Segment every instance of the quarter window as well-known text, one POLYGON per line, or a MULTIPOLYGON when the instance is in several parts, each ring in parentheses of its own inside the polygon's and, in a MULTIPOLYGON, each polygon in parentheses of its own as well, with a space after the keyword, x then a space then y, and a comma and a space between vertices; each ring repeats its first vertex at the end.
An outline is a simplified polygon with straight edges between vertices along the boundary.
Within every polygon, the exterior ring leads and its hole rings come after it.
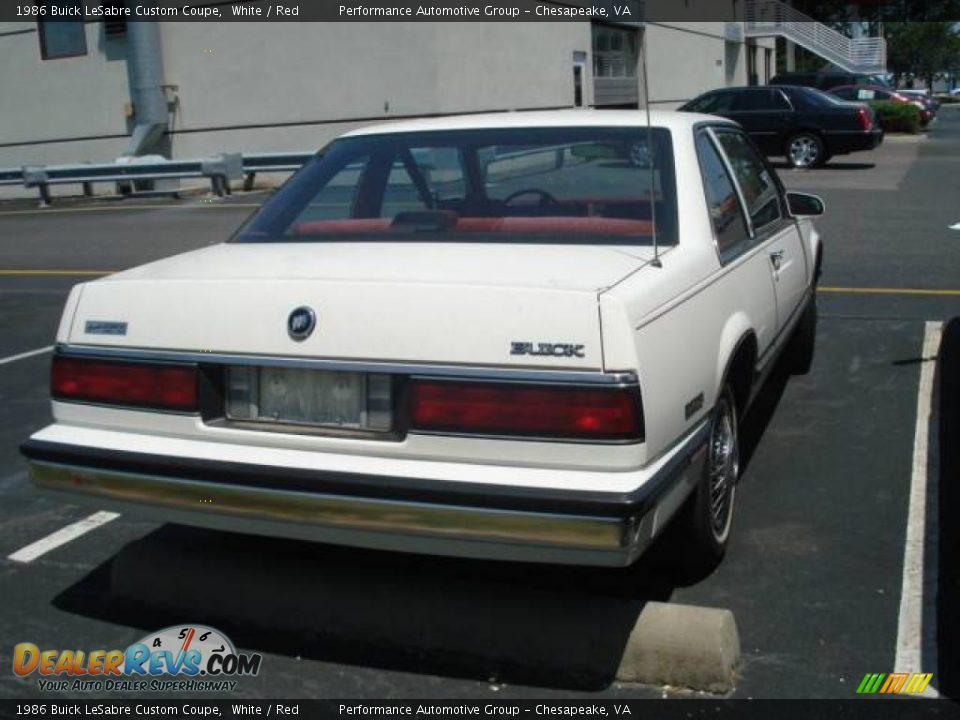
POLYGON ((717 241, 721 261, 725 263, 735 257, 739 249, 749 237, 743 213, 732 181, 718 151, 706 133, 699 133, 696 143, 709 213, 717 241))
POLYGON ((729 162, 741 191, 755 233, 760 234, 781 219, 780 197, 777 185, 772 173, 766 164, 753 148, 742 132, 718 131, 717 137, 729 162))

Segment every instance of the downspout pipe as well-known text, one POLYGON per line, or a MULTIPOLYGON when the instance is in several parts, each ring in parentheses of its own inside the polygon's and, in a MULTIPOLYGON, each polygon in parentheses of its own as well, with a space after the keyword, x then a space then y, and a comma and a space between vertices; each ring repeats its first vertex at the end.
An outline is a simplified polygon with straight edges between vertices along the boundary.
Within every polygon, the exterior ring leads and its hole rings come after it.
POLYGON ((155 146, 167 129, 168 117, 167 103, 163 88, 164 82, 159 30, 158 24, 150 21, 139 21, 127 23, 127 36, 129 51, 127 67, 135 120, 135 126, 125 156, 135 156, 144 154, 155 146))

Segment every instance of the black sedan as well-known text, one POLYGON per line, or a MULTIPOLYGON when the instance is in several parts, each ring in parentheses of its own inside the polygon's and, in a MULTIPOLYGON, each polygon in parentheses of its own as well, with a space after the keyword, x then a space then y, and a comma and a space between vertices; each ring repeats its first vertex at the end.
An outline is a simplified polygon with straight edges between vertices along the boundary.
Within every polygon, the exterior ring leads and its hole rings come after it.
POLYGON ((845 102, 815 89, 796 86, 757 86, 718 89, 701 95, 682 106, 680 110, 718 115, 737 121, 749 134, 761 151, 770 156, 784 156, 792 166, 799 168, 816 167, 825 163, 833 156, 874 149, 882 142, 883 133, 872 109, 865 104, 845 102))

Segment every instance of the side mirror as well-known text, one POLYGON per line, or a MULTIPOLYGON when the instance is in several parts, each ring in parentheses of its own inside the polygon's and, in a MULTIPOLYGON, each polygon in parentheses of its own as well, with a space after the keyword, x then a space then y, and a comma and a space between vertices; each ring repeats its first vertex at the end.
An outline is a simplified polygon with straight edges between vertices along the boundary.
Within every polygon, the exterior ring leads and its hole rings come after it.
POLYGON ((825 210, 825 205, 823 201, 819 196, 811 194, 796 192, 788 192, 786 195, 789 210, 792 215, 801 217, 808 216, 819 216, 823 214, 825 210))

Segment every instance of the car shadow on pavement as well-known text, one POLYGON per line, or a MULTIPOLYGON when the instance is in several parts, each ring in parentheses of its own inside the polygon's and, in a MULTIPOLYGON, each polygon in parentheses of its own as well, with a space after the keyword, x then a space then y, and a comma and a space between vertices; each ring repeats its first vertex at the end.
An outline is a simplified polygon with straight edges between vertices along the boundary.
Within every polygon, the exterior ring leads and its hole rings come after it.
MULTIPOLYGON (((701 582, 708 568, 691 575, 676 562, 676 528, 671 528, 630 568, 583 568, 431 557, 357 549, 167 525, 130 544, 52 601, 60 610, 149 631, 187 621, 210 625, 228 634, 242 648, 285 656, 450 677, 579 690, 601 690, 613 683, 628 639, 644 606, 651 601, 667 602, 675 589, 701 582)), ((741 464, 746 467, 778 405, 791 374, 778 366, 760 391, 741 427, 741 464)))
POLYGON ((781 401, 792 374, 783 361, 779 360, 757 393, 746 417, 742 419, 740 429, 740 477, 743 478, 755 452, 781 401))
MULTIPOLYGON (((939 528, 936 612, 936 640, 937 662, 933 683, 943 697, 960 698, 960 524, 957 519, 960 508, 960 318, 954 318, 944 326, 937 369, 939 389, 939 444, 938 513, 937 524, 939 528)), ((930 672, 931 668, 923 667, 922 672, 930 672)))
POLYGON ((667 601, 673 591, 669 573, 657 567, 656 552, 630 569, 593 569, 438 558, 354 549, 167 525, 134 542, 54 599, 60 610, 146 630, 188 622, 206 624, 227 633, 239 647, 284 656, 451 677, 578 690, 601 690, 614 682, 625 646, 643 606, 650 600, 667 601))

